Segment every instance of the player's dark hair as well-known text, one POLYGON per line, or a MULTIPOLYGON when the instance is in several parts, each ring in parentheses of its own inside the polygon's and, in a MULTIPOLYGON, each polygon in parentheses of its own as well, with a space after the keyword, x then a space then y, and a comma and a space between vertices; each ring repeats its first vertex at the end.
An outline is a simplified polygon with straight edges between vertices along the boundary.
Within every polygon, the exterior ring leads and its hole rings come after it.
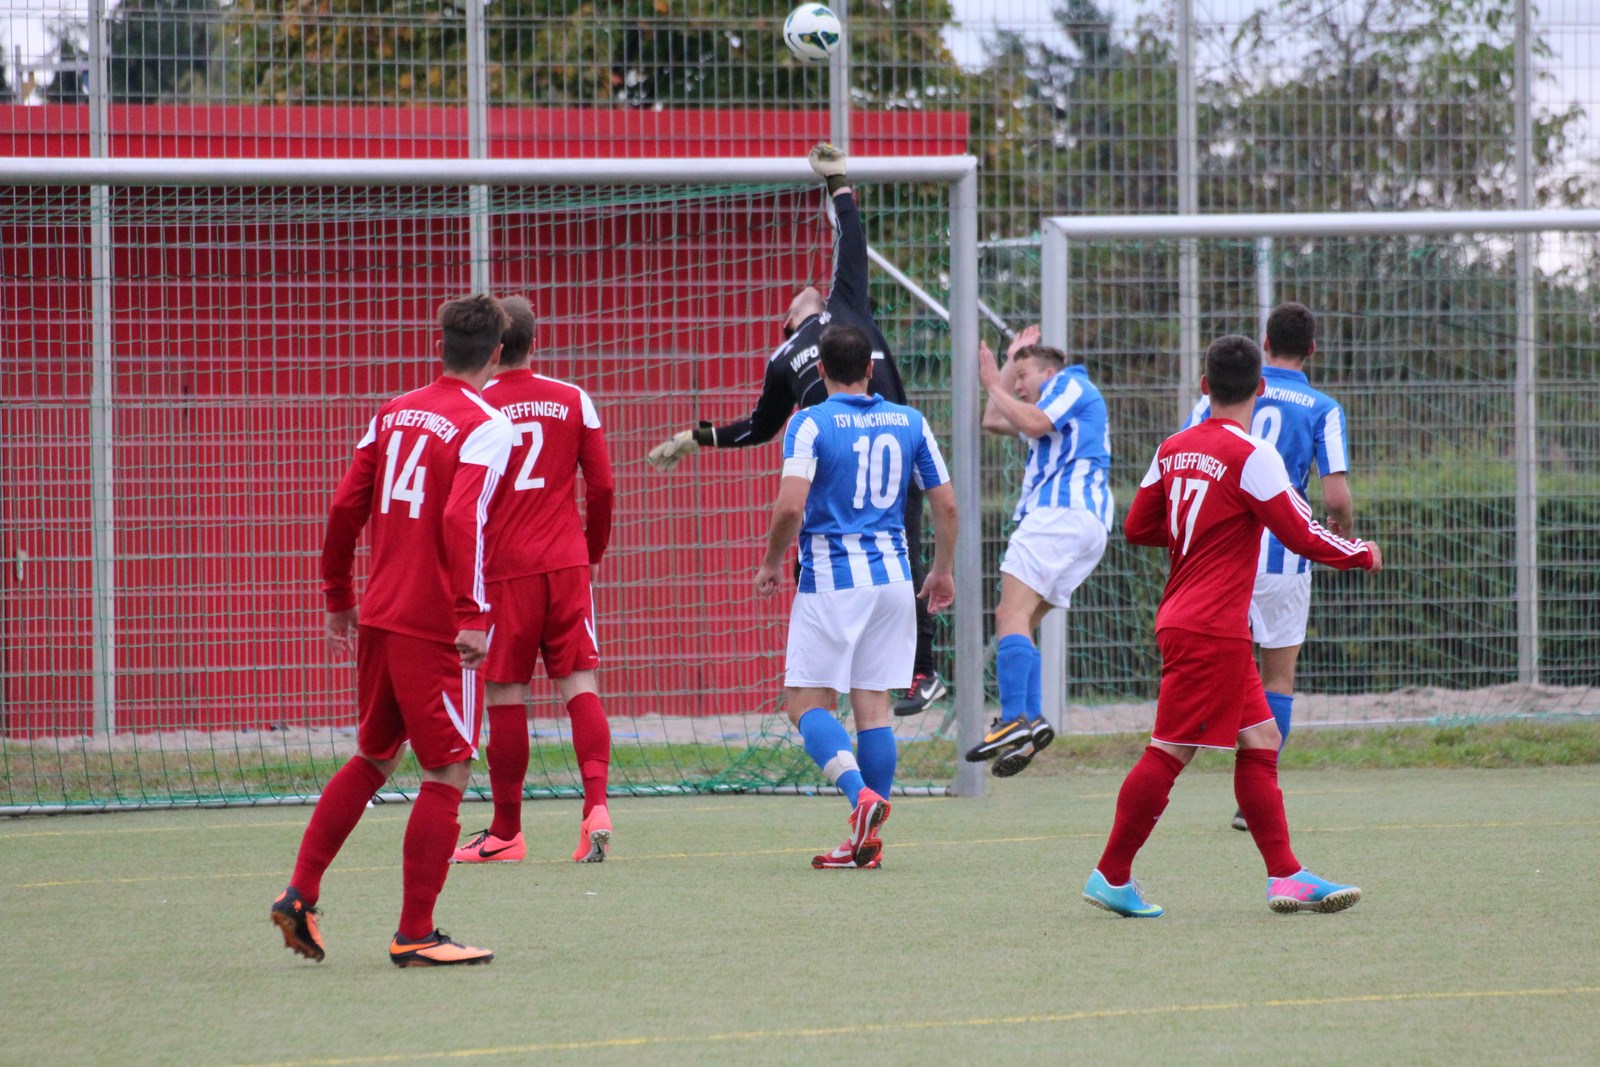
POLYGON ((1315 339, 1315 320, 1310 310, 1302 304, 1295 302, 1287 302, 1274 308, 1267 318, 1266 335, 1269 347, 1274 355, 1302 358, 1309 356, 1315 339))
POLYGON ((488 363, 509 324, 509 319, 499 300, 486 294, 450 300, 440 307, 438 318, 443 337, 442 359, 446 369, 454 373, 470 373, 483 369, 488 363))
POLYGON ((501 363, 503 367, 519 367, 524 363, 531 349, 536 327, 536 317, 529 301, 521 297, 507 297, 500 301, 510 323, 503 333, 501 339, 502 348, 501 363))
POLYGON ((1213 406, 1237 404, 1255 395, 1262 375, 1262 353, 1257 344, 1249 338, 1239 335, 1227 335, 1212 342, 1205 353, 1204 370, 1213 406))
POLYGON ((870 378, 872 355, 871 343, 863 331, 849 325, 834 323, 823 329, 819 342, 819 353, 822 366, 829 379, 841 384, 853 384, 870 378))
POLYGON ((1065 353, 1059 349, 1049 346, 1034 344, 1022 347, 1011 358, 1018 360, 1033 360, 1047 365, 1058 371, 1064 367, 1068 361, 1065 353))

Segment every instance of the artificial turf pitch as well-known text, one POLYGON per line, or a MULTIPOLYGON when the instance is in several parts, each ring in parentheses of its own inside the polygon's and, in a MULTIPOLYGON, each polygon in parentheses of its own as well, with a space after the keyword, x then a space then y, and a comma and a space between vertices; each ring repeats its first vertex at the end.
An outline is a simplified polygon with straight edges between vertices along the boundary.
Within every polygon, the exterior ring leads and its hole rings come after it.
MULTIPOLYGON (((445 930, 498 953, 491 967, 398 972, 385 957, 398 912, 400 843, 409 806, 371 809, 323 883, 327 961, 318 966, 289 953, 268 918, 309 813, 305 808, 161 812, 0 822, 0 1012, 0 1063, 232 1064, 985 1063, 1598 1063, 1600 1048, 1600 768, 1513 770, 1291 771, 1283 779, 1298 856, 1317 872, 1364 887, 1361 905, 1340 915, 1274 916, 1265 905, 1263 868, 1247 836, 1229 829, 1231 776, 1211 770, 1187 773, 1134 872, 1169 913, 1158 920, 1120 919, 1083 904, 1078 893, 1104 842, 1120 774, 1096 772, 992 782, 984 800, 897 800, 880 872, 811 871, 808 857, 843 838, 845 806, 838 798, 617 799, 613 858, 600 866, 570 863, 578 819, 575 802, 527 803, 528 863, 452 869, 437 915, 445 930)), ((488 821, 487 805, 467 804, 461 822, 467 832, 488 821)))

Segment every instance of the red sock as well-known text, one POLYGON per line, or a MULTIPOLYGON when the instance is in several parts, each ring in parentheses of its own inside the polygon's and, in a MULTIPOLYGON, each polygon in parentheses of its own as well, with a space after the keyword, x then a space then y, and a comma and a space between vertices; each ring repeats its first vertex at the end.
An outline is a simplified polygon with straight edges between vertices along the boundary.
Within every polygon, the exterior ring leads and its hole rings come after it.
POLYGON ((492 837, 509 840, 521 832, 521 814, 526 773, 529 765, 530 747, 526 713, 522 704, 490 705, 488 712, 490 737, 487 753, 488 774, 493 802, 493 819, 489 829, 492 837))
POLYGON ((368 759, 358 756, 349 760, 328 782, 315 806, 312 816, 303 836, 290 884, 296 888, 310 905, 315 905, 320 895, 320 879, 364 813, 367 804, 386 781, 385 777, 368 759))
POLYGON ((1114 824, 1104 852, 1097 868, 1111 886, 1125 885, 1131 879, 1131 865, 1136 854, 1149 837, 1168 802, 1171 789, 1185 764, 1176 757, 1152 745, 1148 747, 1124 780, 1118 795, 1114 824))
POLYGON ((399 926, 400 935, 409 940, 420 940, 430 935, 435 928, 432 909, 446 880, 449 864, 460 831, 457 816, 462 793, 440 782, 426 781, 420 787, 405 833, 403 847, 403 902, 399 926))
POLYGON ((584 790, 583 816, 587 817, 593 807, 606 804, 611 741, 609 727, 603 706, 597 694, 581 693, 568 702, 567 707, 571 722, 574 751, 578 762, 584 790))
POLYGON ((1291 850, 1286 815, 1278 782, 1278 754, 1276 750, 1260 748, 1242 748, 1237 751, 1234 783, 1237 803, 1257 847, 1265 861, 1269 877, 1286 877, 1296 873, 1301 867, 1291 850))

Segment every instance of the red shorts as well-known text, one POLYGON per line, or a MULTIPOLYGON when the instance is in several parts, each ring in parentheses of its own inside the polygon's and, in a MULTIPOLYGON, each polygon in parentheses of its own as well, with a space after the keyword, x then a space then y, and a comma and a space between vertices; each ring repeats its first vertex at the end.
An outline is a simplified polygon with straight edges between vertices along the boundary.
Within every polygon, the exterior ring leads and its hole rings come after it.
POLYGON ((588 566, 570 568, 489 583, 487 593, 496 626, 482 673, 488 681, 499 684, 525 684, 531 680, 541 653, 548 678, 564 678, 577 671, 594 670, 599 664, 588 566))
POLYGON ((475 757, 484 691, 479 672, 462 668, 459 653, 453 645, 361 625, 357 643, 359 721, 358 744, 362 753, 377 760, 396 757, 403 742, 409 740, 420 766, 435 769, 475 757))
POLYGON ((1175 745, 1235 749, 1240 731, 1272 719, 1248 638, 1230 639, 1169 627, 1156 633, 1163 661, 1153 740, 1175 745))

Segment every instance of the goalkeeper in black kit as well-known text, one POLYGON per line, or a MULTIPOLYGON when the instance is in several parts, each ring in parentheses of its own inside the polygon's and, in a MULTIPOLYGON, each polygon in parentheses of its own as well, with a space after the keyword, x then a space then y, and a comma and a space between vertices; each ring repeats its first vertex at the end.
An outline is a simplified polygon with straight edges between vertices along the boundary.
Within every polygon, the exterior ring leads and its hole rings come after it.
MULTIPOLYGON (((906 404, 905 390, 887 342, 873 320, 868 298, 868 256, 864 230, 847 176, 845 154, 826 142, 814 147, 807 157, 814 171, 826 181, 837 225, 831 286, 826 299, 815 286, 805 286, 792 298, 782 324, 785 340, 768 359, 760 396, 751 415, 719 427, 707 422, 678 433, 648 452, 648 462, 658 471, 668 471, 700 447, 737 448, 769 442, 783 430, 795 407, 807 407, 828 399, 819 370, 819 338, 825 327, 838 322, 863 330, 872 345, 871 392, 897 403, 906 404)), ((896 715, 912 715, 946 694, 946 686, 935 669, 932 652, 932 622, 923 600, 917 600, 917 645, 912 686, 895 705, 896 715)), ((913 484, 906 497, 905 528, 915 587, 920 589, 925 570, 921 552, 922 494, 913 484)))

